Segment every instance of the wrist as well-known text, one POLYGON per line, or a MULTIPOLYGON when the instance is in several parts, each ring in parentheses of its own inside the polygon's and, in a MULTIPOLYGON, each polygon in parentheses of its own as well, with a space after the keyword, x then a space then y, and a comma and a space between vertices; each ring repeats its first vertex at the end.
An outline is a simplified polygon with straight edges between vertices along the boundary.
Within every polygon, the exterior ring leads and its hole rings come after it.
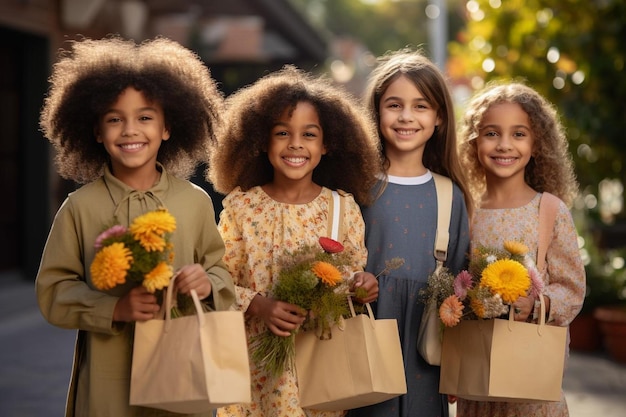
POLYGON ((251 316, 259 316, 259 311, 263 302, 267 299, 266 298, 263 294, 257 292, 251 300, 245 312, 246 315, 251 316))
MULTIPOLYGON (((534 303, 534 308, 532 318, 533 316, 533 320, 539 322, 540 317, 541 313, 541 301, 537 299, 536 299, 534 303)), ((545 320, 546 324, 549 320, 550 314, 550 298, 545 295, 543 295, 544 302, 545 308, 545 320)))

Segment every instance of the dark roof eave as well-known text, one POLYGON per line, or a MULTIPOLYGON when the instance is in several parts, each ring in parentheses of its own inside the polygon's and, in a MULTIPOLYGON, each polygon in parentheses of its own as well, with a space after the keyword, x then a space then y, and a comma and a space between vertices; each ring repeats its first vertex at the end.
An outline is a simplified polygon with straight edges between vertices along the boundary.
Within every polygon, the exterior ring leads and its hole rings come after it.
POLYGON ((279 32, 293 43, 295 47, 301 50, 301 55, 307 55, 312 60, 323 62, 327 59, 328 55, 327 41, 323 38, 322 34, 314 30, 310 23, 304 20, 302 16, 285 0, 250 0, 258 3, 259 9, 263 11, 265 19, 270 22, 275 31, 279 32))

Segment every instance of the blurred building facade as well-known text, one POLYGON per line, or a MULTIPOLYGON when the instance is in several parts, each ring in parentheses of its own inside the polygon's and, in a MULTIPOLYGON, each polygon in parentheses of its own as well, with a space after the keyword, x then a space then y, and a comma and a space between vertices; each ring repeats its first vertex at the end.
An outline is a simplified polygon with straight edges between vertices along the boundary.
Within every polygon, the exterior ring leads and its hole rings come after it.
MULTIPOLYGON (((17 0, 0 0, 0 97, 0 183, 5 191, 4 202, 0 206, 0 272, 17 270, 25 279, 34 280, 41 254, 53 216, 63 199, 76 186, 59 178, 52 163, 53 150, 38 128, 39 113, 48 87, 47 80, 58 49, 66 46, 65 42, 83 37, 100 38, 109 34, 118 34, 138 41, 160 35, 173 39, 197 52, 202 58, 226 95, 289 62, 312 72, 321 68, 328 57, 328 37, 321 29, 315 28, 286 0, 17 0)), ((220 199, 203 180, 200 166, 199 173, 193 180, 211 193, 219 208, 220 199)))

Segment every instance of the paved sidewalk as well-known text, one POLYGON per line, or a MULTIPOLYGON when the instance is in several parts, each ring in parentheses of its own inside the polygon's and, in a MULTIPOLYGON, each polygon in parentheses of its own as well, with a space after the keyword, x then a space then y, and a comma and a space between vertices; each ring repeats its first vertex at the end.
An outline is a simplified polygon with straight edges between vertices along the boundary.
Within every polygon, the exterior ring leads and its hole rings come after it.
MULTIPOLYGON (((56 328, 48 324, 41 316, 36 304, 33 284, 0 272, 0 417, 58 417, 63 415, 66 391, 71 367, 75 331, 56 328)), ((602 352, 587 354, 572 352, 565 375, 563 385, 570 411, 570 417, 626 417, 626 367, 611 360, 602 352)))

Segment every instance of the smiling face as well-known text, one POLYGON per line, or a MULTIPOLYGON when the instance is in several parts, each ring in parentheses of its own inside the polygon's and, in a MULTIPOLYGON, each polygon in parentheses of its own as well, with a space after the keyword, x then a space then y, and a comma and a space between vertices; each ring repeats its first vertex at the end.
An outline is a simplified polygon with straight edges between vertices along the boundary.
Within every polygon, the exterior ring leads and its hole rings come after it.
POLYGON ((426 143, 434 133, 435 127, 441 123, 434 105, 428 101, 425 97, 408 78, 401 76, 390 83, 380 100, 379 108, 380 120, 380 129, 385 141, 385 148, 388 159, 393 159, 394 155, 406 154, 410 153, 419 154, 420 160, 426 143))
POLYGON ((477 139, 477 156, 485 171, 487 181, 494 180, 512 180, 517 182, 524 183, 524 171, 531 158, 535 140, 528 115, 517 103, 502 103, 491 106, 485 113, 481 122, 477 139))
POLYGON ((323 140, 323 133, 317 110, 313 105, 307 102, 299 102, 290 115, 290 109, 286 109, 271 130, 268 146, 268 158, 274 169, 274 184, 312 183, 313 172, 326 152, 323 140))
POLYGON ((165 125, 163 109, 159 104, 147 101, 143 93, 129 86, 119 96, 100 119, 97 128, 97 142, 102 143, 110 156, 113 175, 127 183, 130 177, 135 184, 137 179, 145 178, 147 182, 151 185, 157 175, 156 166, 157 154, 163 140, 169 139, 170 134, 165 125))

